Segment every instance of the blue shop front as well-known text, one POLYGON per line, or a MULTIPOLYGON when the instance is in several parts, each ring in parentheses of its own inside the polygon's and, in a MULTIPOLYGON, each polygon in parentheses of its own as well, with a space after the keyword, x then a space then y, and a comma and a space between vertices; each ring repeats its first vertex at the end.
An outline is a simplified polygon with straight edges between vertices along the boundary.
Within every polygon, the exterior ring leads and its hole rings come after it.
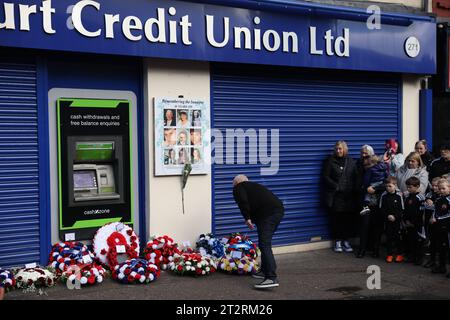
POLYGON ((169 234, 177 241, 194 243, 200 233, 214 232, 218 237, 241 231, 256 239, 254 231, 248 232, 232 196, 231 181, 235 174, 242 173, 267 186, 284 201, 286 214, 274 238, 274 244, 283 248, 329 240, 327 217, 320 204, 320 172, 322 161, 339 138, 348 141, 352 156, 357 157, 360 145, 369 144, 380 154, 386 138, 399 138, 407 151, 432 128, 420 124, 419 112, 431 112, 423 95, 422 80, 436 71, 436 23, 432 17, 385 13, 373 20, 373 13, 355 9, 289 1, 148 1, 6 0, 0 7, 0 267, 17 266, 33 262, 46 264, 52 243, 71 240, 90 241, 97 229, 106 223, 119 221, 133 226, 143 244, 153 234, 169 234), (192 163, 194 170, 187 183, 182 200, 181 175, 185 163, 192 163), (185 109, 189 125, 166 124, 168 112, 180 120, 185 109), (180 145, 182 130, 188 138, 187 145, 180 145))

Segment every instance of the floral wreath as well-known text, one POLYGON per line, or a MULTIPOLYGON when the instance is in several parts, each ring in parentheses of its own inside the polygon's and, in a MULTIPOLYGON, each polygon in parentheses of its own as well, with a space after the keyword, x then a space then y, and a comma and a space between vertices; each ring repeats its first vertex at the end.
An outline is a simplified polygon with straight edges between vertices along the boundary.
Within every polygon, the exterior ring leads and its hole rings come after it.
POLYGON ((7 292, 8 291, 16 286, 16 280, 12 272, 8 270, 3 270, 5 269, 0 268, 0 288, 4 288, 7 292))
POLYGON ((144 248, 144 256, 147 261, 152 263, 153 264, 154 264, 160 268, 163 258, 162 254, 160 250, 152 250, 146 251, 147 247, 145 250, 144 248))
POLYGON ((77 278, 81 285, 93 285, 97 283, 102 283, 105 277, 106 270, 100 265, 94 263, 92 264, 77 266, 71 266, 63 273, 61 277, 61 281, 65 283, 69 281, 74 285, 77 278))
POLYGON ((191 254, 196 253, 196 250, 190 246, 188 245, 184 245, 178 249, 182 252, 180 253, 184 253, 191 254))
POLYGON ((87 246, 80 242, 62 242, 54 245, 50 253, 49 262, 49 266, 54 269, 58 275, 64 273, 70 266, 79 265, 91 264, 94 259, 93 253, 89 251, 87 246))
POLYGON ((214 237, 214 234, 210 233, 205 234, 201 234, 198 241, 196 243, 196 247, 198 252, 199 250, 202 255, 210 255, 216 258, 220 258, 225 255, 225 247, 223 243, 218 239, 214 237))
POLYGON ((242 275, 247 274, 254 274, 258 272, 258 265, 256 260, 244 255, 240 258, 234 258, 230 255, 225 255, 220 261, 219 266, 219 270, 226 272, 231 273, 242 275))
POLYGON ((156 280, 160 275, 160 271, 157 265, 153 263, 143 259, 132 259, 120 264, 115 266, 112 272, 112 278, 124 284, 147 284, 156 280))
POLYGON ((15 276, 16 280, 16 284, 17 288, 24 288, 24 289, 32 287, 50 287, 55 285, 55 274, 46 269, 38 267, 33 268, 23 268, 18 270, 15 276))
POLYGON ((175 273, 179 275, 186 275, 201 276, 208 275, 216 271, 217 266, 214 260, 207 257, 203 256, 198 253, 182 253, 181 255, 175 254, 173 261, 169 265, 170 270, 175 273))
POLYGON ((249 237, 245 235, 241 235, 240 233, 234 233, 227 239, 229 239, 227 244, 226 245, 226 254, 230 254, 234 251, 240 251, 246 256, 250 258, 255 259, 258 257, 258 249, 256 245, 251 241, 249 237))
POLYGON ((168 266, 173 260, 174 254, 182 254, 177 244, 174 240, 166 235, 163 236, 154 236, 148 241, 143 253, 147 260, 151 260, 152 256, 152 253, 154 253, 156 258, 155 263, 163 270, 167 270, 168 266))
POLYGON ((118 255, 123 254, 127 256, 127 260, 139 257, 139 239, 131 227, 119 222, 115 222, 113 223, 109 223, 100 228, 95 235, 93 241, 94 251, 95 255, 101 263, 111 268, 111 269, 119 264, 118 255), (124 252, 120 252, 119 248, 124 249, 124 252))

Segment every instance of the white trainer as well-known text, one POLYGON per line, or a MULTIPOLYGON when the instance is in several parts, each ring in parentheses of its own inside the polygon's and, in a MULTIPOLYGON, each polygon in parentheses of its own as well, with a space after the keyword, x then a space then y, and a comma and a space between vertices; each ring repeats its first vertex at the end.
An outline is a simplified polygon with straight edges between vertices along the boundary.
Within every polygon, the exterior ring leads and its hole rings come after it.
POLYGON ((343 252, 343 247, 342 249, 341 241, 337 241, 335 242, 334 251, 339 253, 343 252))
POLYGON ((348 241, 344 241, 343 246, 342 246, 344 251, 347 252, 353 252, 353 249, 348 241))
POLYGON ((370 213, 371 211, 369 207, 367 206, 366 206, 360 211, 360 215, 363 216, 370 213))

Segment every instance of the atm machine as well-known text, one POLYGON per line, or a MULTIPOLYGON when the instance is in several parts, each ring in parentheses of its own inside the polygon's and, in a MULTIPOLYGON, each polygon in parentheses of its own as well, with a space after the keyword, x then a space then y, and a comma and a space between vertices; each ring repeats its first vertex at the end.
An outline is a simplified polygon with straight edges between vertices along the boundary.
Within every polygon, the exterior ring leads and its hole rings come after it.
POLYGON ((129 101, 117 100, 58 99, 58 141, 59 207, 60 213, 59 235, 61 241, 78 240, 91 240, 98 228, 109 222, 121 222, 132 225, 133 221, 131 198, 131 186, 132 168, 130 164, 131 147, 130 132, 129 101))
POLYGON ((116 165, 115 149, 116 143, 113 141, 97 141, 93 140, 88 142, 75 142, 75 155, 73 167, 73 199, 75 203, 80 203, 88 201, 111 200, 120 199, 120 194, 116 188, 115 179, 118 169, 116 165))

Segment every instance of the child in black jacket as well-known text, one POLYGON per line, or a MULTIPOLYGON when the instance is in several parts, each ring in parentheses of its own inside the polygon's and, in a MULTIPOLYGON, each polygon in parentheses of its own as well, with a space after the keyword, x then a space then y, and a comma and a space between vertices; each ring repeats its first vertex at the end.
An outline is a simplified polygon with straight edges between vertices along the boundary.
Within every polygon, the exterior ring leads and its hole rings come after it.
MULTIPOLYGON (((447 252, 449 245, 448 233, 450 229, 450 182, 446 179, 441 179, 438 183, 439 190, 440 196, 436 201, 434 214, 431 220, 431 224, 435 225, 436 236, 437 242, 437 249, 439 253, 439 264, 432 269, 432 273, 446 273, 446 268, 447 252)), ((450 277, 449 273, 446 277, 450 277)))
POLYGON ((405 259, 400 252, 400 237, 402 216, 404 208, 403 199, 401 193, 397 189, 397 179, 391 176, 386 179, 385 182, 386 191, 381 195, 379 207, 381 213, 385 219, 386 226, 387 246, 387 253, 386 262, 390 263, 394 261, 394 255, 396 255, 395 262, 401 262, 405 259))
POLYGON ((413 176, 407 179, 405 183, 407 187, 408 193, 404 195, 404 205, 405 207, 402 221, 405 238, 405 251, 408 256, 408 261, 413 262, 417 265, 422 264, 422 248, 425 237, 425 233, 422 229, 423 225, 424 208, 425 196, 419 193, 420 181, 418 178, 413 176))
POLYGON ((377 189, 381 190, 385 189, 383 187, 384 180, 388 177, 387 165, 376 156, 372 156, 365 159, 364 164, 365 171, 363 177, 363 189, 365 194, 363 204, 363 208, 360 212, 360 215, 364 215, 370 213, 370 209, 369 206, 376 206, 378 203, 378 196, 376 193, 372 194, 368 193, 368 188, 370 187, 376 191, 377 189))
POLYGON ((424 223, 426 235, 429 244, 428 251, 430 256, 428 261, 424 265, 425 268, 430 268, 435 267, 436 263, 437 241, 435 233, 435 224, 431 224, 431 219, 434 213, 435 205, 436 200, 440 197, 438 185, 438 181, 442 178, 436 177, 432 180, 431 187, 431 191, 425 195, 425 199, 426 198, 424 206, 425 206, 425 212, 424 223))

